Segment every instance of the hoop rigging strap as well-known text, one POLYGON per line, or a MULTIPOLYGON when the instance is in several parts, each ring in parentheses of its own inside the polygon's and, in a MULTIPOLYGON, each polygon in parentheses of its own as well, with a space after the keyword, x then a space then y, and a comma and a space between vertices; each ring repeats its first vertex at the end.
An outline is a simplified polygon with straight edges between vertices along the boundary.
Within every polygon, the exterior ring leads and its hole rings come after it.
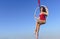
POLYGON ((38 5, 40 8, 40 0, 38 0, 38 5))

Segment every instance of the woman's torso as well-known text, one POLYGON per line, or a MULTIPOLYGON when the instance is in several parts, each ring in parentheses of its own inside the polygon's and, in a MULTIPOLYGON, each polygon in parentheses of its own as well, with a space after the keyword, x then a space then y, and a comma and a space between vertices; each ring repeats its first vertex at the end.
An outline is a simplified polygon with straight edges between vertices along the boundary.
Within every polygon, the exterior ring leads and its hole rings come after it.
POLYGON ((40 20, 46 20, 46 14, 45 16, 44 12, 40 13, 39 16, 40 20))

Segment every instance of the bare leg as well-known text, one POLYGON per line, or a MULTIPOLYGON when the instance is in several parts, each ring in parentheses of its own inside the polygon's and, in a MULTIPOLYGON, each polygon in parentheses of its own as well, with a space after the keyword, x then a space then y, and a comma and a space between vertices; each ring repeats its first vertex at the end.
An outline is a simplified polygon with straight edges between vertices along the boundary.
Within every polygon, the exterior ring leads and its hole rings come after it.
POLYGON ((37 30, 37 26, 38 26, 36 22, 36 28, 34 32, 35 32, 36 35, 37 30))
POLYGON ((40 25, 37 21, 36 26, 36 31, 35 29, 36 33, 35 31, 36 39, 38 39, 39 31, 40 25))
POLYGON ((38 39, 39 32, 40 26, 41 25, 46 22, 44 21, 40 21, 40 23, 37 22, 36 25, 35 33, 36 37, 36 39, 38 39))

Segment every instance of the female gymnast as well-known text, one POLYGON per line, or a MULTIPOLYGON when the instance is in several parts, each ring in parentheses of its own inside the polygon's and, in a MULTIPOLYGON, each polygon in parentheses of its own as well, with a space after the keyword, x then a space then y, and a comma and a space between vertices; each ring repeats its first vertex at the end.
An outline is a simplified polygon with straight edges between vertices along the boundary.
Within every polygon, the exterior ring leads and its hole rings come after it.
MULTIPOLYGON (((46 23, 46 19, 48 15, 48 8, 44 6, 40 6, 40 11, 39 16, 36 23, 36 28, 34 32, 35 32, 36 39, 38 39, 39 31, 41 25, 46 23)), ((36 18, 36 15, 33 16, 36 18)))

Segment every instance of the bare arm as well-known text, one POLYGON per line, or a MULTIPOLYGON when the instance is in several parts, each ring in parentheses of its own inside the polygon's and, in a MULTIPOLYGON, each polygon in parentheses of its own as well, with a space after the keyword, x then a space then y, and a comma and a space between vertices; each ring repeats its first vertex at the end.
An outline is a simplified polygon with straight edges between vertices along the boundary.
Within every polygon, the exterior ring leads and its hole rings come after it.
POLYGON ((46 13, 44 14, 48 15, 48 8, 46 6, 46 13))

